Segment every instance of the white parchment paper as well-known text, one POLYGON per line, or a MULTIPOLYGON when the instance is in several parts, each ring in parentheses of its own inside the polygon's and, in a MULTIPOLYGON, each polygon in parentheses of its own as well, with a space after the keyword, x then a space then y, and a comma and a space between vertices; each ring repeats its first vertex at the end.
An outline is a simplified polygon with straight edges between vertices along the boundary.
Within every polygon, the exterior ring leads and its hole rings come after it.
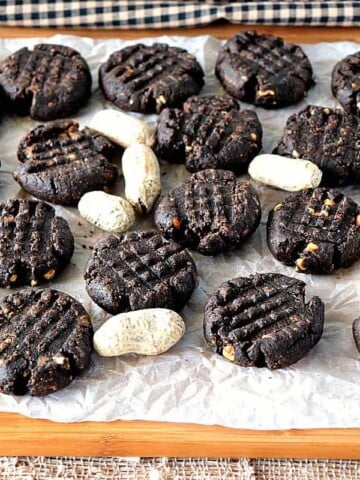
MULTIPOLYGON (((60 422, 92 420, 102 421, 139 419, 221 425, 257 429, 273 429, 327 427, 360 427, 360 356, 355 347, 351 331, 353 319, 360 315, 360 262, 349 268, 328 276, 307 276, 295 273, 293 268, 283 266, 272 257, 266 245, 265 226, 268 210, 287 194, 255 184, 261 198, 263 212, 261 225, 248 242, 238 251, 210 258, 193 253, 199 272, 199 284, 183 313, 187 326, 186 334, 179 344, 169 352, 157 357, 130 356, 106 359, 93 354, 93 364, 89 371, 65 389, 44 398, 0 396, 0 410, 18 412, 28 416, 45 418, 60 422), (327 305, 324 334, 318 345, 303 359, 289 368, 272 372, 266 369, 241 368, 212 353, 207 347, 202 337, 202 312, 207 299, 220 283, 233 277, 271 271, 295 276, 308 282, 307 295, 319 295, 327 305)), ((264 131, 263 152, 271 152, 280 137, 288 116, 308 103, 334 107, 337 103, 331 94, 330 83, 331 71, 336 61, 359 49, 360 45, 348 42, 307 45, 303 47, 312 62, 317 83, 303 102, 293 107, 272 111, 257 109, 264 131)), ((80 218, 75 208, 56 207, 58 213, 68 220, 76 239, 76 246, 71 265, 50 286, 67 292, 82 302, 91 316, 95 329, 109 316, 93 303, 86 294, 82 274, 92 245, 106 235, 80 218)), ((89 104, 79 112, 77 117, 83 127, 96 111, 107 106, 97 87, 97 67, 114 51, 130 43, 119 40, 96 41, 92 39, 58 35, 48 39, 13 39, 0 41, 0 59, 23 46, 32 46, 39 42, 58 43, 74 47, 87 59, 93 74, 93 95, 89 104)), ((29 118, 3 117, 0 126, 0 156, 2 163, 0 174, 0 199, 27 196, 10 176, 17 162, 16 149, 20 138, 38 123, 29 118)), ((210 36, 192 37, 160 37, 161 41, 186 48, 198 58, 206 73, 206 84, 202 93, 223 92, 213 73, 220 42, 210 36)), ((162 163, 164 191, 188 176, 184 166, 175 166, 162 163)), ((360 203, 360 187, 346 187, 343 191, 360 203)), ((138 221, 134 228, 152 225, 151 214, 149 219, 138 221)), ((120 177, 114 191, 123 194, 123 181, 120 177)), ((146 119, 152 123, 156 120, 153 116, 146 119)), ((151 45, 154 38, 143 41, 151 45)), ((1 295, 9 293, 2 289, 1 295)))

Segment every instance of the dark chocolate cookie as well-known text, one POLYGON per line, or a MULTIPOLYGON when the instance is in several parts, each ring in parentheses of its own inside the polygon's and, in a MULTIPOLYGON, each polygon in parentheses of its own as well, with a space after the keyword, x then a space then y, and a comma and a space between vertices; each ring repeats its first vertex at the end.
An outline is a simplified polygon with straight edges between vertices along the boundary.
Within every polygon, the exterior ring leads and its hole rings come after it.
POLYGON ((251 187, 249 182, 238 180, 231 171, 223 170, 208 169, 194 174, 182 184, 177 186, 162 197, 155 211, 155 221, 156 225, 166 238, 171 238, 184 246, 195 249, 206 255, 213 255, 239 247, 256 229, 259 223, 261 214, 260 202, 256 193, 251 187))
POLYGON ((171 162, 186 162, 186 168, 191 172, 212 168, 228 169, 238 173, 243 173, 251 160, 261 149, 262 143, 262 127, 255 112, 248 110, 240 111, 238 103, 229 97, 214 95, 192 97, 185 102, 182 109, 164 109, 160 115, 157 130, 157 151, 159 156, 171 162))
POLYGON ((189 96, 198 94, 204 83, 204 73, 196 58, 185 50, 177 47, 171 47, 166 44, 156 43, 150 46, 139 44, 127 47, 113 53, 105 63, 101 65, 99 73, 99 84, 106 98, 117 106, 125 110, 147 113, 159 113, 163 108, 180 106, 189 96))
POLYGON ((38 44, 31 50, 25 47, 15 52, 0 63, 0 84, 4 91, 11 110, 21 115, 29 115, 34 119, 46 121, 70 116, 77 112, 87 101, 91 93, 91 75, 87 63, 77 51, 67 46, 48 44, 38 44))
POLYGON ((360 126, 356 117, 350 114, 346 114, 343 110, 317 106, 307 105, 304 109, 288 118, 282 137, 274 152, 280 155, 308 160, 316 164, 323 171, 322 185, 330 186, 360 183, 360 126))
POLYGON ((34 289, 28 288, 2 298, 0 302, 0 391, 5 394, 22 395, 28 393, 34 396, 45 395, 66 387, 70 382, 90 365, 93 331, 89 316, 81 304, 67 294, 55 290, 45 289, 34 289))
POLYGON ((283 202, 278 204, 270 211, 267 226, 267 240, 271 252, 279 261, 287 265, 296 266, 296 271, 304 273, 329 273, 340 267, 348 267, 360 258, 360 210, 358 205, 348 197, 336 190, 317 188, 290 195, 283 202))
POLYGON ((282 38, 269 35, 261 35, 253 31, 247 31, 236 35, 228 40, 220 52, 216 64, 216 74, 226 91, 235 98, 266 108, 279 108, 296 103, 302 99, 313 84, 311 63, 308 58, 299 46, 285 43, 282 38))
POLYGON ((266 367, 272 370, 289 366, 301 359, 315 346, 320 339, 323 331, 324 315, 324 304, 318 297, 314 297, 306 305, 304 297, 306 283, 280 274, 268 273, 253 275, 249 277, 238 277, 222 284, 210 298, 205 308, 204 325, 204 333, 206 341, 214 352, 243 367, 266 367))
POLYGON ((360 51, 356 52, 356 53, 349 55, 335 65, 332 74, 332 90, 333 94, 348 113, 351 113, 360 117, 360 51))
POLYGON ((0 121, 2 117, 4 112, 6 111, 6 98, 2 88, 0 84, 0 121))
POLYGON ((180 311, 189 299, 196 284, 197 276, 196 267, 189 253, 175 242, 166 240, 156 231, 134 231, 123 234, 113 234, 97 244, 89 259, 85 273, 86 289, 91 298, 105 310, 113 314, 133 310, 159 307, 180 311))
POLYGON ((0 203, 0 287, 13 287, 21 285, 36 285, 53 279, 69 262, 72 256, 74 248, 74 239, 66 220, 57 216, 53 207, 40 201, 10 199, 0 203))
POLYGON ((353 335, 356 346, 358 351, 360 352, 360 318, 357 319, 353 321, 353 335))
POLYGON ((75 205, 84 193, 95 190, 105 190, 115 182, 117 175, 117 168, 108 160, 114 154, 114 147, 108 140, 89 128, 79 129, 78 121, 72 120, 58 120, 37 127, 28 133, 21 141, 18 148, 18 158, 20 163, 13 175, 16 181, 29 193, 41 199, 54 203, 66 205, 75 205))

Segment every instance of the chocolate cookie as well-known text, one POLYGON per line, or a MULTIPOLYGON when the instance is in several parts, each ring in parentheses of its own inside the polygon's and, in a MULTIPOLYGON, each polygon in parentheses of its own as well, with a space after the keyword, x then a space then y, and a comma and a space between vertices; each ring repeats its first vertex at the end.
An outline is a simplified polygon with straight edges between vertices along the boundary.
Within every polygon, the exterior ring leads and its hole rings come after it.
POLYGON ((308 105, 301 111, 289 117, 282 137, 274 152, 284 156, 309 160, 316 164, 323 172, 322 185, 327 186, 355 184, 360 182, 360 126, 356 117, 346 113, 342 110, 318 106, 308 105))
POLYGON ((351 113, 360 117, 360 51, 356 52, 356 53, 349 55, 335 65, 332 74, 332 90, 333 94, 344 108, 346 112, 351 113))
POLYGON ((117 168, 108 160, 114 154, 114 146, 108 140, 89 128, 79 129, 78 121, 73 120, 59 120, 38 126, 27 134, 21 141, 18 148, 18 158, 20 163, 13 175, 16 181, 29 193, 43 200, 64 205, 75 205, 84 193, 95 190, 105 190, 115 182, 117 175, 117 168))
POLYGON ((0 122, 2 117, 6 109, 6 98, 2 88, 0 84, 0 122))
POLYGON ((353 335, 357 350, 360 352, 360 318, 357 319, 353 321, 353 335))
POLYGON ((275 273, 253 275, 249 277, 238 277, 222 284, 209 299, 205 308, 204 325, 204 333, 206 341, 214 352, 243 367, 266 367, 272 370, 286 367, 293 364, 305 356, 317 343, 320 339, 323 331, 324 315, 324 304, 318 297, 314 297, 306 305, 304 297, 306 284, 299 280, 275 273))
POLYGON ((0 302, 0 391, 5 394, 42 396, 66 387, 70 382, 90 365, 90 357, 92 350, 93 329, 88 315, 81 304, 68 295, 59 291, 47 289, 34 289, 28 288, 2 298, 0 302))
POLYGON ((88 65, 81 55, 74 49, 62 45, 44 44, 38 44, 31 50, 25 47, 15 52, 0 63, 0 84, 4 91, 11 110, 21 115, 29 115, 35 119, 44 121, 67 117, 77 112, 89 99, 91 92, 91 76, 88 65))
POLYGON ((262 142, 262 129, 256 113, 249 110, 240 111, 238 103, 229 97, 214 95, 202 96, 196 96, 189 99, 185 102, 182 109, 164 109, 160 115, 157 130, 157 151, 159 156, 171 162, 186 162, 186 168, 191 172, 212 168, 228 169, 238 173, 244 173, 251 159, 261 150, 262 142))
POLYGON ((285 43, 282 38, 269 35, 261 35, 253 31, 247 31, 236 35, 227 41, 218 55, 215 72, 226 91, 235 98, 266 108, 279 108, 296 103, 302 99, 313 84, 311 63, 308 58, 299 46, 285 43))
POLYGON ((156 225, 166 238, 171 238, 182 245, 197 250, 204 255, 213 255, 239 247, 256 229, 259 223, 261 215, 260 203, 257 194, 251 187, 249 182, 238 180, 231 171, 208 169, 194 174, 188 179, 163 196, 159 203, 155 212, 155 221, 156 225))
POLYGON ((157 307, 170 309, 178 311, 182 309, 190 297, 195 286, 197 277, 196 267, 189 253, 175 242, 166 240, 156 231, 135 231, 122 234, 113 234, 97 244, 88 261, 85 273, 86 289, 91 298, 106 311, 114 314, 134 310, 157 307))
POLYGON ((125 110, 147 113, 159 113, 163 108, 179 106, 190 96, 199 93, 204 83, 204 73, 196 58, 185 50, 177 47, 171 47, 166 44, 156 43, 151 46, 140 44, 129 46, 113 53, 105 63, 101 65, 99 73, 99 84, 106 98, 117 106, 125 110))
POLYGON ((0 286, 9 288, 21 285, 36 285, 53 279, 69 262, 72 256, 74 248, 74 240, 66 220, 57 216, 53 207, 42 202, 27 200, 10 199, 0 203, 0 286))
POLYGON ((336 190, 317 188, 290 195, 283 202, 278 204, 270 211, 267 224, 267 239, 270 251, 281 262, 287 265, 296 266, 296 271, 304 273, 329 273, 340 267, 348 267, 360 258, 360 210, 358 205, 348 197, 336 190))

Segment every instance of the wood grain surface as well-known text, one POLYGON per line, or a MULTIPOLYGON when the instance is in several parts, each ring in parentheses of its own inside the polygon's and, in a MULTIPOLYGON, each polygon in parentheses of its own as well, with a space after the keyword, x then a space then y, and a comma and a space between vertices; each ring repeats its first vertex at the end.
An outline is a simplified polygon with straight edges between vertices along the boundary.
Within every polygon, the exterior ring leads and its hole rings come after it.
MULTIPOLYGON (((261 431, 234 429, 214 426, 137 421, 120 421, 105 423, 88 422, 65 424, 51 422, 47 420, 31 419, 15 414, 2 412, 0 416, 0 455, 93 456, 166 456, 189 457, 193 456, 214 457, 260 457, 327 458, 360 459, 360 429, 318 429, 275 431, 261 431)), ((282 36, 288 41, 303 43, 314 43, 324 41, 341 41, 348 40, 360 42, 360 28, 256 26, 218 25, 186 29, 142 30, 33 29, 4 27, 0 28, 0 37, 7 38, 34 37, 47 36, 61 33, 98 38, 113 38, 134 39, 165 34, 170 35, 214 35, 220 38, 227 38, 241 30, 252 28, 282 36)))
POLYGON ((50 36, 56 34, 66 34, 97 38, 119 38, 127 40, 149 37, 157 37, 161 35, 187 35, 191 36, 204 35, 213 35, 219 38, 228 38, 242 30, 256 29, 260 32, 266 33, 270 33, 281 36, 288 41, 303 43, 315 43, 325 41, 342 41, 347 40, 360 42, 360 27, 305 27, 293 26, 289 27, 281 26, 245 25, 224 24, 220 24, 191 28, 162 29, 144 30, 119 30, 65 29, 59 28, 53 29, 41 28, 24 28, 0 27, 0 37, 9 38, 32 37, 50 36))
POLYGON ((104 423, 88 422, 64 424, 54 423, 47 420, 36 420, 9 413, 0 413, 0 455, 6 455, 113 456, 221 457, 258 457, 299 458, 340 458, 355 459, 360 458, 360 433, 358 429, 341 429, 270 431, 239 430, 216 426, 201 426, 193 424, 181 424, 135 421, 120 421, 104 423))

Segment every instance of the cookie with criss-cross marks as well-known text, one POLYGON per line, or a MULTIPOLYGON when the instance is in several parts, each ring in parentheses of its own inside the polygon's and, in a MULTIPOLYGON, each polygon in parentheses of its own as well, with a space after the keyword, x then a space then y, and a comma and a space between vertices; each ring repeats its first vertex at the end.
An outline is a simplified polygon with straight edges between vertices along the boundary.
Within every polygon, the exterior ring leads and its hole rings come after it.
POLYGON ((309 59, 300 47, 296 45, 285 43, 282 38, 270 35, 261 35, 254 31, 247 31, 236 35, 227 41, 218 55, 215 72, 226 91, 234 97, 242 101, 251 103, 266 108, 279 108, 296 103, 302 99, 313 84, 312 69, 309 59))
POLYGON ((209 169, 192 174, 184 183, 177 186, 162 197, 155 211, 155 223, 157 227, 167 238, 171 238, 182 245, 196 250, 205 255, 213 255, 237 248, 255 231, 259 223, 261 215, 261 208, 257 194, 251 187, 249 182, 237 179, 232 171, 209 169))
POLYGON ((44 202, 27 200, 10 199, 0 203, 0 286, 9 288, 21 285, 36 285, 53 279, 69 262, 72 256, 74 248, 74 239, 66 220, 56 215, 54 208, 44 202))
POLYGON ((73 379, 89 367, 91 358, 93 329, 88 315, 84 308, 77 301, 67 294, 52 289, 34 289, 28 288, 4 297, 0 301, 0 391, 5 394, 43 396, 63 388, 70 384, 73 379))
POLYGON ((166 44, 156 43, 150 46, 139 44, 126 47, 113 53, 105 63, 101 65, 99 73, 99 84, 106 98, 114 104, 124 110, 147 113, 159 113, 163 108, 181 106, 182 102, 191 96, 198 94, 204 83, 204 72, 194 56, 185 50, 177 47, 172 47, 166 44))
POLYGON ((238 173, 244 173, 251 159, 261 150, 262 142, 262 128, 256 113, 249 110, 240 111, 238 103, 230 97, 214 95, 192 97, 185 102, 182 109, 164 109, 160 115, 157 130, 157 151, 159 156, 171 162, 186 162, 186 168, 191 172, 212 168, 228 169, 238 173))
POLYGON ((0 63, 0 84, 4 91, 11 110, 21 115, 29 115, 34 119, 46 121, 70 116, 77 112, 89 99, 91 92, 91 76, 88 65, 82 56, 75 50, 67 46, 50 44, 38 44, 31 50, 25 47, 15 52, 0 63))
POLYGON ((332 74, 332 90, 333 94, 348 113, 351 113, 360 117, 360 51, 356 52, 356 53, 349 55, 335 65, 332 74))
POLYGON ((91 298, 105 310, 113 314, 133 310, 160 307, 178 311, 182 309, 190 297, 195 287, 197 279, 197 272, 195 264, 190 255, 185 249, 173 241, 169 241, 164 238, 156 231, 135 231, 122 234, 113 234, 96 245, 88 261, 85 273, 86 289, 91 298))
POLYGON ((300 193, 290 195, 282 202, 278 204, 270 211, 267 224, 267 240, 271 252, 279 261, 287 265, 295 266, 297 271, 303 273, 329 273, 340 267, 348 267, 360 258, 360 208, 354 201, 337 190, 320 188, 306 190, 300 193))
POLYGON ((354 319, 353 325, 352 332, 353 330, 353 335, 357 350, 360 352, 360 318, 359 318, 355 320, 354 319))
POLYGON ((28 133, 21 141, 18 148, 18 158, 20 162, 13 175, 16 181, 29 193, 40 199, 54 203, 65 205, 75 205, 84 193, 95 190, 104 190, 113 185, 117 177, 117 168, 109 161, 114 152, 113 144, 96 132, 88 128, 79 131, 79 123, 74 120, 58 120, 37 127, 28 133))
POLYGON ((209 299, 205 308, 204 325, 204 332, 205 338, 212 350, 232 362, 244 367, 266 367, 272 370, 286 367, 293 364, 305 356, 319 341, 323 332, 324 314, 324 303, 317 297, 313 297, 306 305, 304 296, 306 284, 302 281, 279 274, 271 273, 253 275, 249 277, 239 277, 223 283, 209 299))
POLYGON ((273 153, 285 156, 309 160, 316 164, 323 172, 322 185, 327 186, 333 186, 360 183, 360 125, 356 117, 346 113, 341 109, 334 109, 320 106, 308 105, 299 112, 290 116, 287 121, 283 135, 273 153))

